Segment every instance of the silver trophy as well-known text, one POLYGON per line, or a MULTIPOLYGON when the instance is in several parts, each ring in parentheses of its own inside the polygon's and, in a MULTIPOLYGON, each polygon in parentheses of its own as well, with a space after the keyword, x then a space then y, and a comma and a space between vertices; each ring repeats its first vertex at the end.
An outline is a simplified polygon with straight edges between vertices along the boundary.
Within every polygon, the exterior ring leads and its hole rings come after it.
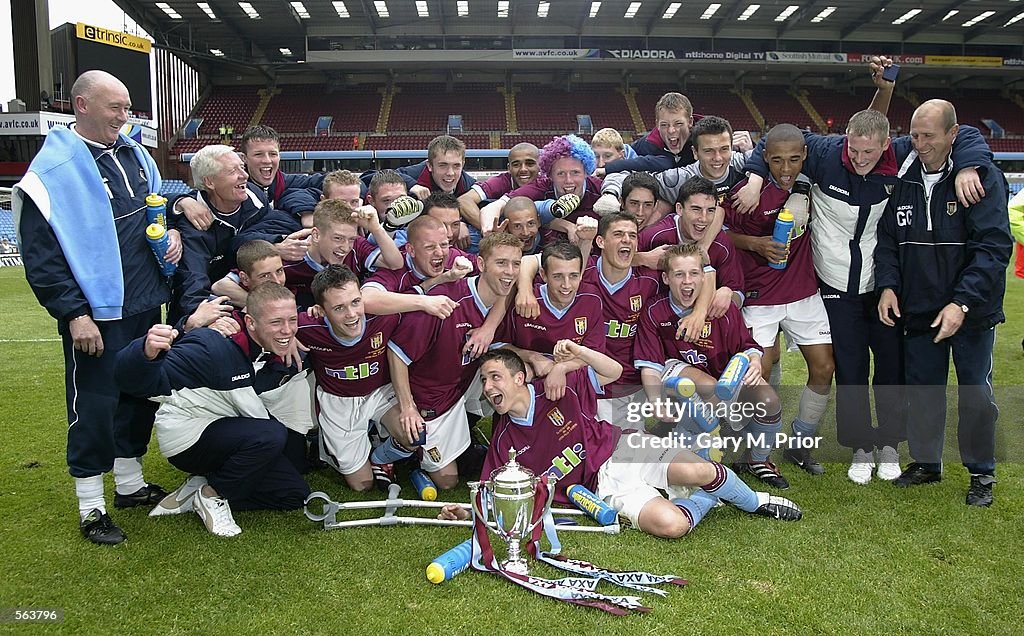
POLYGON ((543 512, 537 520, 533 519, 535 489, 540 479, 533 472, 517 463, 515 459, 517 453, 514 448, 509 451, 509 462, 492 472, 489 480, 482 482, 468 482, 474 513, 501 539, 507 544, 507 559, 500 564, 503 570, 522 575, 527 575, 527 562, 520 554, 520 542, 529 535, 550 511, 554 495, 555 476, 549 474, 547 478, 548 498, 543 512), (477 494, 482 485, 484 492, 478 503, 477 494), (484 514, 480 501, 490 515, 484 514), (485 523, 490 518, 494 523, 485 523))

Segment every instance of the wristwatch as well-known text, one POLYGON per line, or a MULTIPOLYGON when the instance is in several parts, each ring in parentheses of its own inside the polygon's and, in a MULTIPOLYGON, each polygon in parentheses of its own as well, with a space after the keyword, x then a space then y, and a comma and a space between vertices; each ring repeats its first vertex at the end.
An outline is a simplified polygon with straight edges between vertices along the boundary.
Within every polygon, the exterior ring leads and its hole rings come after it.
POLYGON ((959 307, 962 312, 966 315, 969 311, 969 307, 965 304, 958 304, 959 307))

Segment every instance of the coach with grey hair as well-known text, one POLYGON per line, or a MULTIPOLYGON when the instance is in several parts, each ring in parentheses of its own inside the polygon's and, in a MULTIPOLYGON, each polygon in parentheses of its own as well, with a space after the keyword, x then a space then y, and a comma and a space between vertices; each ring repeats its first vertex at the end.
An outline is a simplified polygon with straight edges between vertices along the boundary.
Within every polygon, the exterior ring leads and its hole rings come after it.
POLYGON ((184 246, 184 254, 175 278, 174 299, 169 318, 172 323, 183 315, 190 315, 210 294, 211 280, 219 280, 234 267, 237 248, 246 241, 259 239, 278 244, 294 232, 301 230, 297 222, 283 213, 272 210, 260 191, 247 187, 248 176, 241 158, 232 147, 224 145, 210 145, 199 150, 190 161, 193 185, 198 191, 197 196, 211 209, 214 219, 209 228, 201 231, 181 217, 169 216, 176 221, 184 246))

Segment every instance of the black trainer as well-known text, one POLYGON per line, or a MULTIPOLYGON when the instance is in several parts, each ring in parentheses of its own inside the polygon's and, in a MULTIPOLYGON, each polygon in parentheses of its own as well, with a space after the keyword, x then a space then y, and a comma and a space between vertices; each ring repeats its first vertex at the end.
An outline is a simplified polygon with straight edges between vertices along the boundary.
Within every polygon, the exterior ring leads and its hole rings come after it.
POLYGON ((989 475, 977 474, 972 474, 970 480, 970 486, 967 492, 966 499, 966 504, 971 506, 988 507, 992 505, 993 501, 993 485, 995 482, 995 478, 989 475))
POLYGON ((314 429, 306 434, 306 470, 302 471, 305 474, 315 470, 320 470, 328 467, 328 464, 321 459, 320 452, 320 429, 314 429))
POLYGON ((788 489, 790 485, 788 481, 783 477, 775 464, 769 461, 758 462, 753 460, 749 453, 746 453, 741 461, 735 462, 732 466, 733 471, 739 474, 750 473, 761 481, 770 486, 781 490, 788 489))
POLYGON ((802 448, 792 449, 788 448, 783 451, 783 458, 788 461, 794 464, 808 473, 815 476, 823 474, 825 471, 824 467, 811 456, 809 449, 802 448))
POLYGON ((763 516, 778 520, 787 521, 795 521, 801 519, 802 515, 801 509, 793 502, 786 498, 769 494, 765 492, 756 492, 759 504, 752 514, 763 516))
POLYGON ((123 531, 112 521, 108 514, 97 509, 92 509, 80 523, 80 529, 84 537, 93 543, 101 545, 116 545, 122 543, 127 538, 123 531))
POLYGON ((942 476, 940 471, 936 471, 921 463, 915 462, 909 465, 893 482, 895 486, 903 488, 912 486, 941 481, 942 476))
POLYGON ((169 493, 157 484, 148 484, 135 492, 128 495, 123 495, 115 492, 114 501, 115 508, 122 509, 143 506, 151 506, 160 503, 169 493))
POLYGON ((384 464, 376 464, 371 462, 371 470, 373 477, 375 487, 382 492, 388 493, 390 486, 396 482, 394 467, 392 463, 384 464))

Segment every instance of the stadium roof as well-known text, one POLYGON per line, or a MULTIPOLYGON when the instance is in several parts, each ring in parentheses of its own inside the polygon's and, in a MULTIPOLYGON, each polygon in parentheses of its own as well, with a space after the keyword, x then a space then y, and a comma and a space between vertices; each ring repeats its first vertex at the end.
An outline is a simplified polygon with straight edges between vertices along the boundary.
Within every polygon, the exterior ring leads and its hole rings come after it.
POLYGON ((650 48, 671 48, 662 37, 707 42, 716 40, 753 39, 770 42, 802 41, 800 50, 835 51, 835 43, 858 43, 857 50, 864 51, 863 43, 875 43, 889 53, 901 53, 904 45, 1009 45, 1019 47, 1024 38, 1024 0, 761 0, 679 1, 499 0, 255 0, 244 2, 224 0, 188 1, 114 0, 163 46, 216 55, 251 64, 285 64, 304 60, 307 38, 332 38, 357 44, 344 48, 396 48, 379 44, 381 40, 417 38, 440 42, 440 48, 492 48, 589 47, 588 40, 623 37, 652 38, 650 48))

